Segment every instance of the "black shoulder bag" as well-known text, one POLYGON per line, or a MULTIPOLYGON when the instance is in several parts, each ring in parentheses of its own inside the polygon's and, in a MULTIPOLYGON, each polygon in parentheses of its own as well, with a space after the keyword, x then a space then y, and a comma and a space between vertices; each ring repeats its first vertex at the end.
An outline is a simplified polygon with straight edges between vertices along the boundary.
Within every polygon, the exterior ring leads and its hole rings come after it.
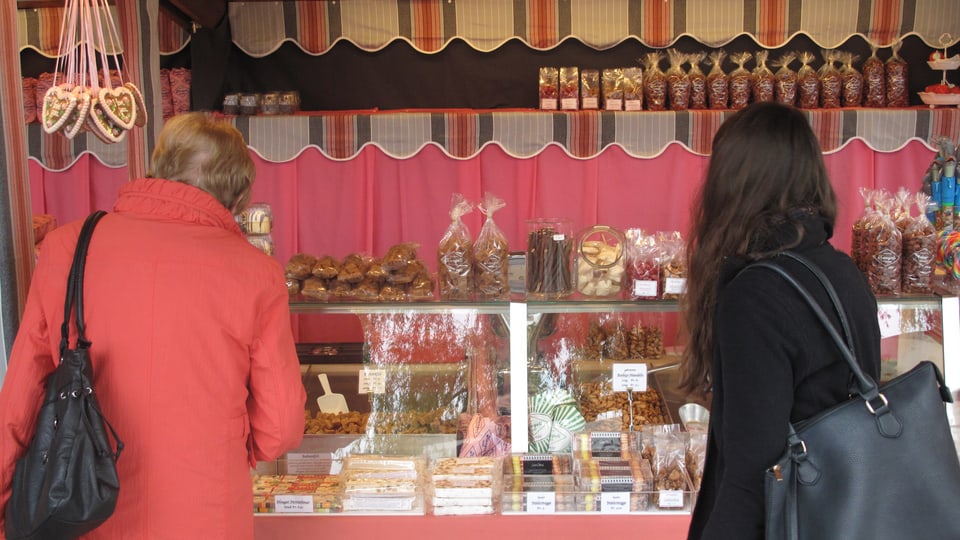
POLYGON ((856 359, 850 330, 835 290, 821 270, 810 261, 792 253, 784 253, 811 270, 826 289, 839 318, 846 341, 811 294, 786 270, 766 260, 752 264, 778 272, 800 293, 833 338, 852 371, 855 396, 790 427, 785 452, 766 472, 766 540, 790 539, 953 540, 960 538, 960 465, 943 403, 954 401, 937 367, 927 360, 880 387, 861 368, 856 359))
POLYGON ((80 233, 68 281, 63 324, 61 328, 60 363, 46 381, 45 399, 38 416, 35 434, 25 455, 17 461, 12 484, 12 493, 5 512, 5 531, 8 539, 71 539, 91 531, 105 521, 114 511, 119 491, 119 482, 115 465, 123 446, 116 433, 102 415, 92 386, 93 374, 88 352, 91 343, 86 340, 82 302, 84 265, 90 237, 95 226, 106 212, 98 211, 88 216, 80 233), (74 305, 78 335, 76 348, 69 348, 69 320, 74 305), (109 443, 107 427, 116 444, 116 452, 109 443))

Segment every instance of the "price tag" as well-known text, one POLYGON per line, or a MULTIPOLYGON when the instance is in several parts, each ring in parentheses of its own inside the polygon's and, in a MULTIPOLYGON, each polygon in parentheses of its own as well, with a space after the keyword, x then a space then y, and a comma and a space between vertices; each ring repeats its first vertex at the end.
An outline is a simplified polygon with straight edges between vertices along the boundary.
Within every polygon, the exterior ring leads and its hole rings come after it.
POLYGON ((639 280, 633 282, 633 296, 638 297, 643 297, 656 298, 658 294, 658 281, 654 280, 639 280))
POLYGON ((554 98, 546 98, 541 100, 540 105, 541 110, 556 110, 558 107, 558 101, 554 98))
POLYGON ((683 508, 683 491, 679 490, 662 490, 658 492, 658 506, 662 508, 683 508))
POLYGON ((562 98, 561 103, 561 108, 565 110, 577 110, 579 107, 579 102, 578 98, 574 97, 575 98, 562 98))
POLYGON ((359 385, 358 393, 363 394, 371 393, 378 394, 385 394, 386 371, 382 369, 372 368, 365 368, 359 372, 359 385))
POLYGON ((287 453, 287 474, 327 474, 325 463, 329 464, 331 457, 329 453, 287 453))
POLYGON ((901 334, 901 312, 898 306, 887 304, 879 305, 878 312, 878 320, 882 339, 883 338, 894 336, 901 334))
POLYGON ((682 294, 685 292, 686 284, 686 278, 665 278, 664 294, 682 294))
POLYGON ((642 110, 642 100, 625 100, 625 110, 630 111, 638 111, 642 110))
POLYGON ((623 99, 605 99, 605 109, 611 111, 618 111, 623 110, 623 99))
POLYGON ((630 510, 630 492, 605 492, 600 494, 600 511, 603 513, 628 513, 630 510))
POLYGON ((551 513, 555 513, 556 509, 556 492, 529 492, 527 495, 526 507, 525 511, 528 513, 536 513, 540 514, 551 513))
POLYGON ((274 498, 274 509, 276 513, 313 513, 313 499, 311 495, 276 495, 274 498))
POLYGON ((565 240, 566 239, 566 235, 562 233, 557 233, 559 234, 555 234, 552 236, 552 240, 556 242, 561 242, 565 240))
POLYGON ((583 97, 582 100, 582 109, 598 109, 598 98, 594 97, 583 97))
POLYGON ((638 364, 618 363, 613 363, 612 379, 613 391, 616 392, 626 391, 629 389, 638 392, 645 392, 647 389, 647 365, 643 363, 638 364))

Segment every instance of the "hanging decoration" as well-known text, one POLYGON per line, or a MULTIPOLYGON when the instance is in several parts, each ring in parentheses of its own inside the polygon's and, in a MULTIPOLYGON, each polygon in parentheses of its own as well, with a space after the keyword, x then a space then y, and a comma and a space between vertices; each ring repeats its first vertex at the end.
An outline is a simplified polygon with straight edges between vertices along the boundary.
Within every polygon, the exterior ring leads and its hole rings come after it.
POLYGON ((58 50, 58 57, 53 84, 44 97, 42 107, 42 125, 45 132, 52 134, 60 131, 70 140, 82 131, 89 131, 105 142, 114 143, 122 141, 131 128, 144 126, 147 121, 146 107, 141 92, 132 82, 124 82, 119 55, 107 53, 106 40, 111 44, 110 51, 116 51, 120 38, 106 0, 66 0, 58 50), (110 68, 110 56, 116 68, 117 81, 113 79, 110 68))

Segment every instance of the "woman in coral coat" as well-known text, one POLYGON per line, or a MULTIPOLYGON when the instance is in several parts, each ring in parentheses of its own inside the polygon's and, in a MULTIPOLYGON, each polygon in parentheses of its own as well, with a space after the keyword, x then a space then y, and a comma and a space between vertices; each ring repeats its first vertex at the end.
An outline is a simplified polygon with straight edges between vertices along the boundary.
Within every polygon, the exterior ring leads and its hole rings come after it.
MULTIPOLYGON (((197 112, 171 118, 162 130, 153 157, 151 177, 124 185, 112 212, 102 219, 92 236, 85 273, 84 313, 95 378, 94 385, 102 410, 126 445, 119 459, 120 497, 114 514, 87 538, 172 539, 194 538, 235 540, 253 537, 251 468, 257 460, 273 460, 300 443, 303 431, 305 395, 292 333, 282 266, 246 242, 233 216, 247 204, 255 169, 241 134, 233 127, 197 112)), ((81 223, 75 222, 55 230, 45 239, 0 394, 0 510, 9 499, 15 462, 29 446, 44 390, 44 381, 57 365, 67 275, 81 223)))

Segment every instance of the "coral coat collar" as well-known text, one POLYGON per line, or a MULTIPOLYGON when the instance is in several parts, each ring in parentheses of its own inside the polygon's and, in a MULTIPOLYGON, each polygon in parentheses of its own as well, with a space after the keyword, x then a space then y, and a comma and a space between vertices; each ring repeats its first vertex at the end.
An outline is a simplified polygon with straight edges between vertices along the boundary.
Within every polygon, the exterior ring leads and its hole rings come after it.
POLYGON ((122 187, 114 207, 114 212, 135 214, 148 218, 177 221, 220 228, 243 235, 233 215, 218 201, 213 196, 199 188, 184 183, 156 178, 145 178, 132 181, 122 187))

